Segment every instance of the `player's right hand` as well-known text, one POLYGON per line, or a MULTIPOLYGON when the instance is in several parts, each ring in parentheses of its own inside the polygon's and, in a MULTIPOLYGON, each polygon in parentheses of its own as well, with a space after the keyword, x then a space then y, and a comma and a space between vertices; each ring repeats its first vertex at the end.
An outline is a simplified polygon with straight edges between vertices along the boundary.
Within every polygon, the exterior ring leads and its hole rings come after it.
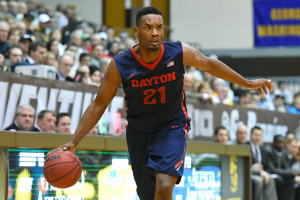
POLYGON ((47 154, 48 155, 55 151, 69 151, 74 152, 76 147, 72 142, 69 142, 61 146, 54 149, 47 154))

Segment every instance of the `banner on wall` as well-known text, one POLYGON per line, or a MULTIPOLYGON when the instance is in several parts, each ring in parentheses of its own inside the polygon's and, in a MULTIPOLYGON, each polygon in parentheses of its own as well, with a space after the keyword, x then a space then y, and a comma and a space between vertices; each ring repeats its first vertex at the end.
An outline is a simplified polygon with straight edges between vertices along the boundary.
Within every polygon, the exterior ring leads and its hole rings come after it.
POLYGON ((282 0, 253 0, 254 20, 254 24, 255 46, 259 47, 270 46, 300 46, 300 1, 294 0, 288 0, 290 1, 282 0))
MULTIPOLYGON (((71 117, 71 129, 75 130, 82 115, 97 93, 98 89, 97 87, 84 84, 59 81, 32 77, 0 72, 0 130, 2 130, 13 122, 15 112, 18 105, 25 104, 31 104, 35 108, 37 113, 44 109, 50 109, 57 113, 62 112, 68 112, 71 117)), ((273 141, 274 135, 279 134, 284 135, 288 132, 300 133, 300 115, 295 115, 257 109, 248 109, 237 106, 228 106, 224 105, 210 106, 204 105, 193 99, 187 99, 188 114, 191 119, 191 129, 188 135, 188 139, 192 139, 208 141, 212 141, 214 136, 214 130, 216 126, 221 125, 225 126, 229 131, 231 141, 235 139, 235 134, 238 124, 243 123, 248 126, 248 133, 253 126, 258 125, 264 130, 263 137, 264 141, 269 143, 273 141)), ((99 123, 100 134, 107 134, 120 135, 125 134, 125 119, 126 115, 123 90, 120 89, 106 110, 99 123)))

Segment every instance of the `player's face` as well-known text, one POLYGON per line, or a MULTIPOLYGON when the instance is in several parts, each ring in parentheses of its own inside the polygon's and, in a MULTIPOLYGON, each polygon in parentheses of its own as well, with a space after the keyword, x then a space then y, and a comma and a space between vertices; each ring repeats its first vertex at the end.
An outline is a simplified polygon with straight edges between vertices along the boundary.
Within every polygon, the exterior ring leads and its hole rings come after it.
POLYGON ((142 16, 138 27, 135 28, 135 33, 139 40, 139 42, 140 46, 144 47, 150 50, 151 51, 156 51, 160 49, 163 36, 164 36, 164 29, 163 20, 161 16, 156 14, 150 14, 142 16))

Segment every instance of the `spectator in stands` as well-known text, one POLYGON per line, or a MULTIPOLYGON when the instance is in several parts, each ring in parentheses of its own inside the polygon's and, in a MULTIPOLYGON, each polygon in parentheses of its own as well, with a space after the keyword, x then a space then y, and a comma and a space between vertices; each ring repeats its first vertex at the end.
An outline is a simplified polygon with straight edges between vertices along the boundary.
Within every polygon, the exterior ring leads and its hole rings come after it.
POLYGON ((212 97, 214 98, 213 99, 214 103, 218 104, 233 105, 233 102, 227 99, 229 92, 230 88, 228 86, 224 85, 222 85, 222 84, 218 86, 217 91, 217 95, 212 97))
POLYGON ((13 0, 12 0, 8 2, 8 13, 15 19, 18 12, 18 2, 13 0))
POLYGON ((292 165, 296 162, 296 158, 298 153, 299 145, 298 140, 296 138, 293 138, 286 140, 286 149, 287 155, 286 153, 288 164, 289 162, 289 166, 292 167, 292 165))
POLYGON ((116 41, 110 41, 112 42, 108 42, 107 46, 108 52, 108 57, 112 59, 114 56, 118 55, 119 47, 119 43, 116 41))
POLYGON ((239 101, 239 105, 243 107, 248 107, 251 102, 251 95, 249 91, 247 90, 243 90, 240 92, 239 101))
POLYGON ((91 55, 89 53, 85 52, 83 53, 81 53, 79 57, 79 64, 80 66, 84 65, 91 66, 91 55))
POLYGON ((88 66, 84 65, 83 65, 79 67, 76 74, 74 79, 76 83, 77 82, 81 82, 87 84, 91 84, 90 74, 90 70, 88 66))
POLYGON ((7 14, 8 10, 8 8, 7 1, 0 1, 0 19, 4 19, 7 14))
POLYGON ((211 96, 212 91, 209 83, 207 82, 201 82, 198 87, 197 92, 198 90, 199 94, 200 99, 199 97, 200 102, 205 103, 214 104, 212 94, 211 96))
MULTIPOLYGON (((276 186, 275 183, 274 179, 269 176, 271 175, 267 172, 268 168, 268 154, 264 147, 260 144, 262 144, 262 136, 263 132, 261 128, 257 126, 254 126, 251 130, 250 140, 251 141, 246 143, 250 145, 251 151, 252 164, 251 167, 251 178, 254 182, 254 188, 255 194, 254 199, 257 200, 268 200, 270 199, 277 200, 276 186)), ((243 131, 247 130, 247 126, 242 128, 243 131)))
POLYGON ((9 27, 8 23, 4 21, 0 21, 0 54, 5 54, 6 51, 10 45, 11 44, 7 41, 8 39, 8 35, 10 27, 9 27))
POLYGON ((57 68, 58 64, 57 61, 56 56, 52 51, 48 51, 44 62, 45 65, 53 66, 57 68))
POLYGON ((21 48, 23 52, 23 60, 28 60, 29 54, 28 56, 29 51, 29 47, 30 45, 33 41, 32 37, 30 36, 32 35, 26 34, 25 34, 21 36, 19 41, 19 45, 21 48))
POLYGON ((38 128, 40 132, 48 132, 53 133, 55 131, 56 117, 56 113, 54 111, 48 110, 43 110, 38 113, 37 124, 37 128, 38 128))
POLYGON ((276 184, 278 199, 281 200, 294 200, 294 193, 295 191, 294 186, 295 182, 294 180, 296 176, 296 175, 300 175, 298 170, 293 170, 289 164, 286 153, 285 148, 285 140, 283 136, 281 135, 275 135, 274 137, 273 144, 269 146, 265 147, 268 153, 269 160, 268 158, 268 166, 271 174, 276 174, 275 180, 276 184))
POLYGON ((193 74, 187 73, 185 74, 184 75, 184 83, 183 88, 185 92, 186 95, 190 97, 191 95, 192 97, 194 93, 193 86, 194 82, 194 78, 193 74))
POLYGON ((33 33, 36 39, 36 41, 47 43, 48 42, 48 38, 46 32, 47 28, 51 25, 50 24, 51 19, 48 14, 44 13, 43 13, 38 16, 39 25, 34 31, 34 33, 33 33))
POLYGON ((101 73, 99 69, 95 66, 91 65, 89 68, 90 70, 91 84, 96 86, 100 86, 101 80, 101 73))
POLYGON ((50 39, 46 46, 47 47, 47 51, 50 52, 50 51, 53 52, 56 57, 57 59, 59 55, 58 51, 58 47, 59 41, 58 41, 55 39, 50 39))
POLYGON ((18 106, 15 114, 14 121, 11 125, 5 128, 4 130, 15 131, 39 131, 38 129, 34 127, 34 124, 35 110, 32 106, 28 104, 23 104, 25 105, 20 105, 18 106))
POLYGON ((30 44, 29 49, 29 57, 25 60, 25 64, 43 64, 45 60, 47 51, 45 43, 41 42, 34 42, 30 44))
POLYGON ((289 109, 288 110, 289 113, 296 114, 300 114, 300 92, 299 92, 295 94, 294 97, 293 102, 289 109))
POLYGON ((25 34, 27 33, 26 25, 25 22, 21 21, 20 21, 16 23, 16 29, 19 31, 20 37, 25 34))
POLYGON ((286 105, 290 105, 292 103, 293 99, 293 95, 286 87, 286 82, 284 81, 278 81, 278 87, 274 89, 274 93, 275 95, 279 95, 284 97, 285 103, 286 105))
POLYGON ((52 30, 49 35, 49 40, 54 39, 57 41, 58 41, 58 56, 62 56, 63 55, 65 51, 65 47, 64 46, 61 42, 62 34, 60 29, 52 29, 52 30))
POLYGON ((66 53, 60 58, 59 58, 57 71, 56 78, 57 80, 66 81, 75 81, 70 77, 68 75, 74 63, 74 59, 72 55, 66 53))
POLYGON ((223 126, 217 126, 214 133, 215 140, 217 143, 226 144, 227 144, 227 143, 229 139, 229 134, 227 129, 223 126))
POLYGON ((12 69, 12 68, 17 65, 15 64, 22 62, 23 54, 22 50, 19 46, 15 45, 11 46, 8 50, 8 58, 10 59, 8 59, 6 64, 8 68, 8 71, 11 72, 15 69, 12 69))
POLYGON ((73 134, 73 131, 71 131, 70 126, 71 119, 69 114, 67 113, 60 113, 57 115, 56 128, 56 132, 61 133, 73 134))
POLYGON ((248 134, 247 130, 247 126, 243 124, 239 124, 241 125, 238 125, 236 132, 236 139, 235 141, 231 141, 230 144, 237 144, 241 145, 246 144, 247 140, 247 136, 248 134))
POLYGON ((102 42, 102 39, 98 33, 95 33, 90 36, 90 40, 91 44, 90 45, 87 49, 89 53, 92 53, 93 47, 93 46, 102 42))
POLYGON ((274 99, 274 103, 275 111, 282 112, 287 112, 287 109, 284 102, 284 96, 278 95, 276 95, 274 99))
POLYGON ((20 37, 20 33, 18 29, 14 27, 13 27, 9 30, 8 41, 10 44, 11 45, 17 45, 19 42, 20 37))
POLYGON ((104 47, 103 45, 99 43, 99 44, 94 45, 93 47, 91 60, 91 64, 96 66, 101 70, 103 66, 101 64, 102 57, 104 52, 104 47))

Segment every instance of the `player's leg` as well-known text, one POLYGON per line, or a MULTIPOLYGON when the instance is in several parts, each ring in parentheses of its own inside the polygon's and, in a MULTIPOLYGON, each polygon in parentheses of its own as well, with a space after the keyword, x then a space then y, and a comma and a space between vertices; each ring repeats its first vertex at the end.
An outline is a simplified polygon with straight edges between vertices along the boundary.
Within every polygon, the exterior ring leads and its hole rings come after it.
POLYGON ((156 185, 155 196, 155 200, 172 200, 172 195, 174 186, 178 179, 178 176, 174 175, 170 175, 155 171, 156 185))
POLYGON ((126 136, 129 153, 130 159, 130 163, 132 168, 134 179, 136 183, 137 187, 137 193, 140 199, 143 200, 153 200, 155 195, 155 187, 154 170, 151 169, 147 167, 146 152, 147 147, 149 144, 149 136, 144 134, 134 132, 128 128, 127 127, 127 132, 126 136))

